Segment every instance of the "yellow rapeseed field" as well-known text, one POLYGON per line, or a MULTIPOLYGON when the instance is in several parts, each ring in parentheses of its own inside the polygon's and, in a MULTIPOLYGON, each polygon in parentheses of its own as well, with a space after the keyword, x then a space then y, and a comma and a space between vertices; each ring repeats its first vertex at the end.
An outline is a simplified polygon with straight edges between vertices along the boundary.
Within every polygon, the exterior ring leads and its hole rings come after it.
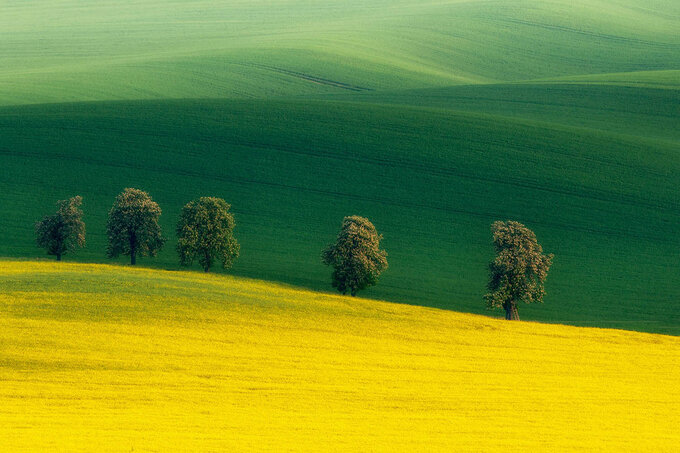
POLYGON ((189 272, 173 272, 100 265, 2 261, 0 271, 0 451, 292 451, 680 451, 680 338, 612 330, 505 321, 480 316, 317 293, 253 280, 189 272))

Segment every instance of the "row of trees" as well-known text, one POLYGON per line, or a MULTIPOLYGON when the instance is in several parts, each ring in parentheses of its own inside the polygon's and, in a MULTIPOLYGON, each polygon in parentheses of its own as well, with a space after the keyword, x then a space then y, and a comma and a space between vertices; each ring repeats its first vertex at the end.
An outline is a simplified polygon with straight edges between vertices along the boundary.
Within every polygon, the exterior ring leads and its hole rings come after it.
MULTIPOLYGON (((239 255, 239 245, 233 235, 235 224, 233 216, 229 211, 230 206, 224 199, 212 197, 202 197, 186 204, 182 209, 176 230, 178 238, 177 249, 181 265, 190 265, 196 260, 207 273, 216 261, 221 263, 224 268, 230 268, 239 255)), ((129 256, 131 265, 135 265, 138 256, 155 256, 167 242, 162 235, 158 221, 162 212, 160 207, 146 192, 132 188, 127 188, 117 196, 109 213, 106 227, 108 240, 107 256, 113 258, 123 255, 129 256)), ((82 219, 83 213, 80 207, 83 199, 79 196, 57 202, 57 213, 45 217, 36 223, 36 237, 38 246, 45 248, 49 255, 55 255, 58 261, 66 252, 85 246, 85 225, 82 219)))
MULTIPOLYGON (((498 221, 491 224, 496 258, 489 265, 489 292, 484 296, 488 308, 504 308, 507 320, 519 320, 518 302, 533 303, 542 302, 545 294, 544 285, 554 255, 545 255, 533 232, 521 223, 513 221, 498 221)), ((187 204, 182 208, 176 230, 178 241, 176 247, 180 263, 186 266, 197 260, 207 273, 216 262, 221 263, 223 268, 230 268, 239 255, 240 247, 233 235, 235 222, 228 203, 221 198, 202 197, 187 204)), ((358 291, 377 284, 379 276, 388 268, 387 253, 379 247, 382 236, 367 218, 356 216, 344 217, 337 239, 322 252, 322 261, 333 268, 332 285, 342 293, 355 296, 358 291)), ((107 255, 111 258, 127 254, 133 266, 138 256, 155 256, 166 242, 158 222, 162 210, 146 192, 128 187, 117 196, 108 216, 107 227, 108 244, 107 255)), ((57 202, 57 212, 36 223, 37 244, 60 261, 62 255, 85 244, 85 225, 82 219, 81 196, 57 202)))

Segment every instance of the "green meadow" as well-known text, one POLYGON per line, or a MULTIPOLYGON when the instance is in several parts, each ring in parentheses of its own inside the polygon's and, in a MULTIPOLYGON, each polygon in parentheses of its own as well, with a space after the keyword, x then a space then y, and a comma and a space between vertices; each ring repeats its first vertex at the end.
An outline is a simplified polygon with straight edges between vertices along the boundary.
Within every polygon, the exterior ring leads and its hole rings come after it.
POLYGON ((295 96, 340 91, 346 89, 383 90, 515 81, 596 74, 673 70, 678 68, 680 4, 673 0, 651 0, 642 7, 636 0, 499 0, 493 1, 339 0, 321 1, 289 0, 113 1, 92 3, 84 0, 40 0, 28 2, 13 0, 4 2, 0 22, 0 102, 8 104, 93 100, 180 98, 211 98, 295 96))
POLYGON ((43 257, 34 243, 33 222, 52 210, 57 199, 83 195, 88 247, 64 258, 90 262, 104 262, 106 215, 115 195, 127 186, 147 190, 163 209, 161 223, 170 242, 156 259, 140 259, 141 266, 178 269, 173 230, 182 204, 201 195, 221 196, 233 205, 242 252, 231 273, 321 290, 330 290, 330 271, 320 263, 320 251, 333 239, 344 215, 368 216, 383 235, 390 266, 378 285, 362 296, 483 314, 487 264, 492 255, 489 225, 497 219, 515 219, 534 229, 545 250, 557 256, 547 281, 546 305, 519 307, 523 319, 679 334, 680 188, 680 4, 672 0, 653 0, 642 5, 632 0, 570 1, 259 1, 120 1, 98 3, 70 1, 5 2, 0 12, 0 257, 43 257))

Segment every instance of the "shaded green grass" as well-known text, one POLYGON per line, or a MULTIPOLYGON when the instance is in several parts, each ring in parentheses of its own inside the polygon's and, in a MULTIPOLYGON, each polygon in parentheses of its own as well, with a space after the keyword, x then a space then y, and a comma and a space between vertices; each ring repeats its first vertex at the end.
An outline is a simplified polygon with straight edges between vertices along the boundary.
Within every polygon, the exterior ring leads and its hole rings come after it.
MULTIPOLYGON (((549 124, 557 127, 564 126, 601 131, 608 133, 631 136, 635 140, 659 140, 677 144, 680 139, 680 81, 663 88, 648 86, 629 86, 605 83, 587 82, 588 78, 584 76, 584 81, 572 84, 565 81, 477 86, 460 86, 387 92, 355 93, 329 96, 325 99, 344 100, 437 108, 458 112, 465 112, 506 117, 515 120, 549 124)), ((662 80, 663 74, 636 73, 639 80, 662 80)))
POLYGON ((55 200, 80 193, 84 198, 89 246, 69 259, 102 261, 105 247, 104 223, 113 198, 124 186, 147 189, 164 210, 161 222, 171 242, 156 260, 143 259, 141 264, 176 268, 173 228, 181 205, 200 195, 221 196, 233 204, 242 254, 233 271, 237 274, 292 283, 318 289, 329 289, 329 271, 320 264, 319 251, 333 239, 343 215, 358 214, 371 218, 385 238, 391 266, 378 286, 366 292, 366 296, 482 313, 486 265, 491 256, 489 224, 496 219, 517 219, 535 230, 546 251, 557 254, 544 307, 522 307, 521 316, 531 319, 677 333, 678 318, 672 302, 678 298, 677 277, 680 157, 677 142, 554 124, 539 121, 428 108, 327 101, 241 101, 197 100, 96 103, 0 108, 3 210, 0 256, 42 256, 33 243, 32 222, 51 209, 55 200))

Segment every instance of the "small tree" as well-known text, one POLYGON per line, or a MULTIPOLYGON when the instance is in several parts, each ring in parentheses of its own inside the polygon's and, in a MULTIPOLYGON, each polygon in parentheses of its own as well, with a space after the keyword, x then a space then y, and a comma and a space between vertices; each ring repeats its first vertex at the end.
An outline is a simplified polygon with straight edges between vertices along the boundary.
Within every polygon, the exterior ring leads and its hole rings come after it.
POLYGON ((488 308, 501 308, 505 310, 507 320, 519 320, 517 305, 520 301, 527 303, 542 303, 545 294, 544 283, 553 260, 553 255, 544 255, 541 245, 537 241, 535 233, 520 223, 513 221, 496 221, 492 225, 493 240, 496 256, 489 266, 490 274, 490 280, 488 284, 489 293, 485 295, 488 308))
POLYGON ((82 219, 83 213, 80 207, 82 203, 82 197, 76 196, 66 200, 61 200, 57 202, 57 212, 52 215, 46 216, 35 224, 36 240, 38 246, 46 249, 48 255, 55 255, 57 261, 61 261, 62 255, 68 252, 85 245, 85 225, 82 219))
POLYGON ((375 227, 368 219, 357 216, 344 217, 340 232, 335 243, 331 245, 322 252, 322 260, 324 264, 332 266, 334 270, 332 276, 332 285, 338 289, 343 295, 349 291, 353 297, 359 291, 376 284, 379 276, 388 267, 387 258, 387 253, 379 248, 379 243, 382 238, 377 232, 375 227))
POLYGON ((109 213, 107 225, 108 244, 107 251, 108 257, 113 258, 121 254, 129 255, 131 265, 136 265, 136 256, 155 256, 162 247, 165 241, 161 234, 161 229, 158 223, 161 212, 159 205, 153 201, 146 192, 132 188, 127 188, 118 195, 109 213))
POLYGON ((224 199, 211 197, 202 197, 189 203, 183 207, 177 227, 178 244, 177 249, 181 264, 185 266, 191 265, 195 258, 207 273, 215 260, 222 263, 222 267, 226 269, 231 267, 234 261, 239 255, 239 245, 233 235, 235 224, 233 215, 229 212, 230 206, 224 199))

